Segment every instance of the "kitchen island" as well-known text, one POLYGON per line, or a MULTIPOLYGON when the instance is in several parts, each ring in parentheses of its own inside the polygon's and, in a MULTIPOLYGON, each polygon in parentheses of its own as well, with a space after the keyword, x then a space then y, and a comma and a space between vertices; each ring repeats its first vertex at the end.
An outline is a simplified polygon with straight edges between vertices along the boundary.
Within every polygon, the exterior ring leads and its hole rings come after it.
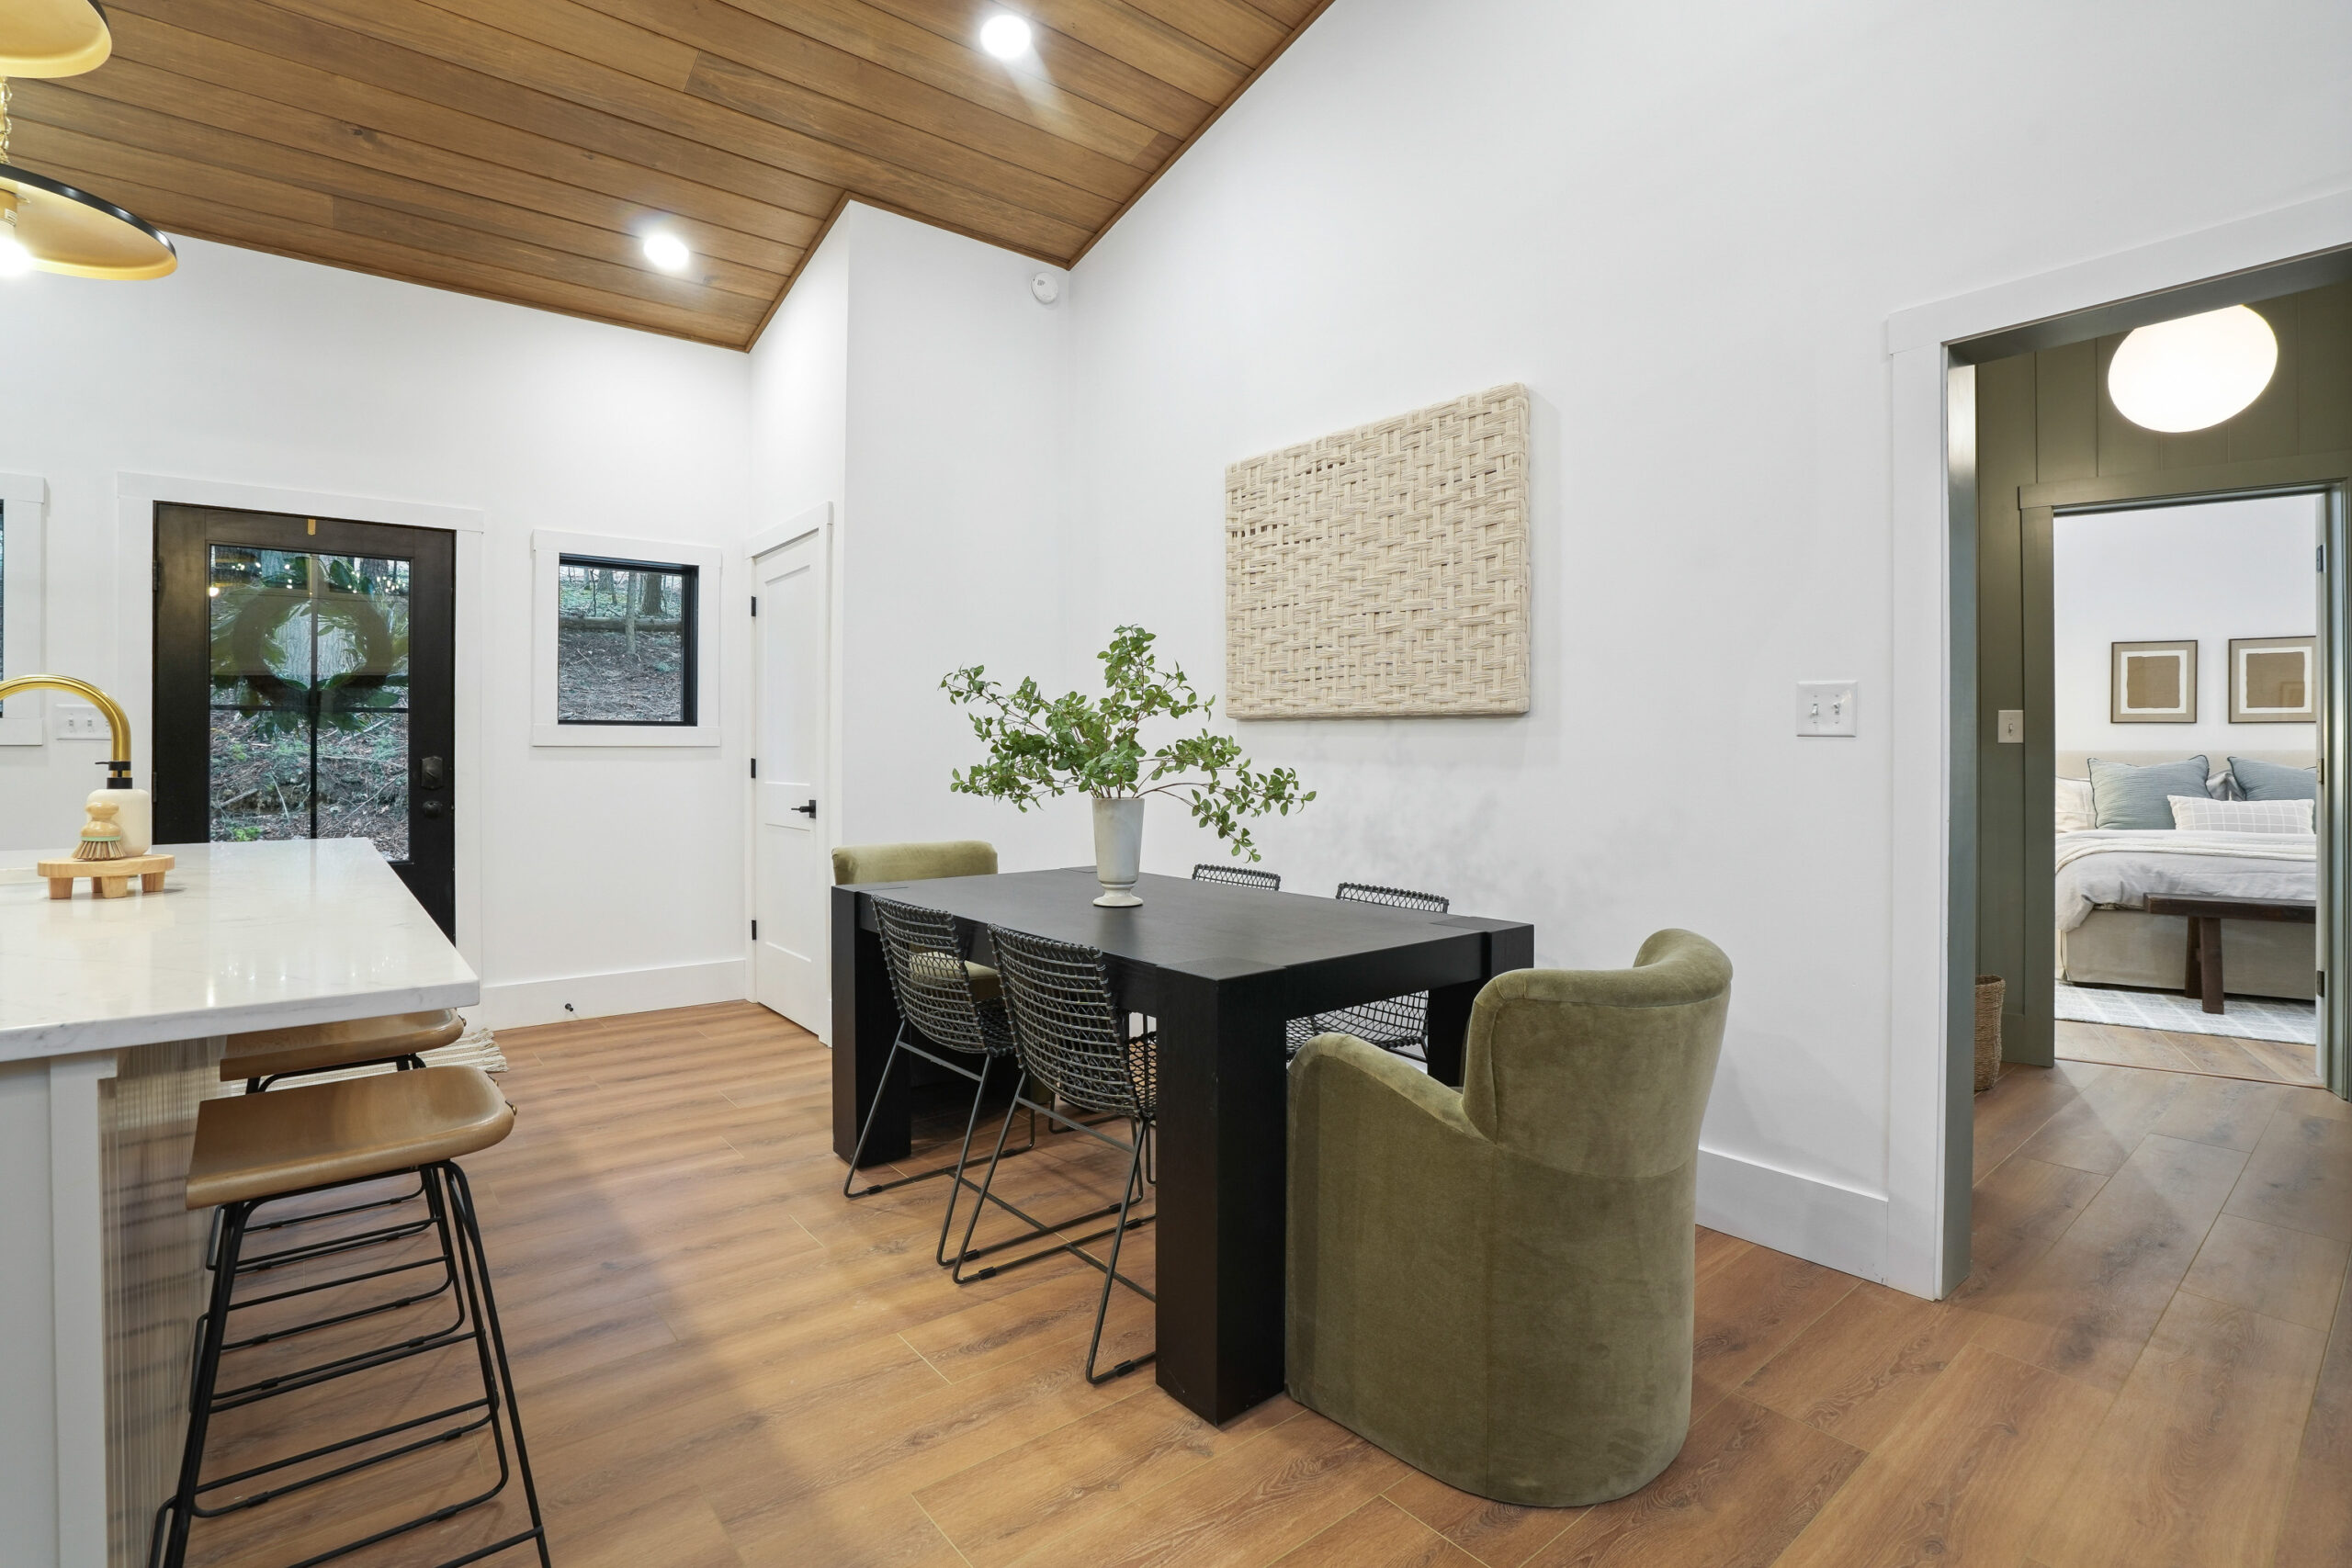
POLYGON ((367 840, 334 840, 158 847, 178 858, 163 891, 100 901, 82 883, 72 900, 55 900, 31 873, 35 852, 0 852, 0 1529, 6 1562, 68 1568, 130 1568, 143 1559, 149 1524, 178 1463, 191 1338, 202 1299, 207 1214, 187 1213, 181 1193, 198 1102, 215 1092, 223 1036, 250 1031, 474 1004, 478 977, 367 840))

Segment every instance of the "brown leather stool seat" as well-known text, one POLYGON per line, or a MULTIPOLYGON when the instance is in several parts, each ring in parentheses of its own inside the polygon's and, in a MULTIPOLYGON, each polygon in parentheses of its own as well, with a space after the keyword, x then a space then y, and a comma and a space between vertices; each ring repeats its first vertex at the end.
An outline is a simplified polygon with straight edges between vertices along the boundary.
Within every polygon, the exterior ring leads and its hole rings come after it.
POLYGON ((464 1034, 464 1021, 451 1010, 431 1010, 263 1031, 230 1036, 219 1076, 223 1082, 256 1080, 397 1060, 451 1043, 464 1034))
POLYGON ((503 1140, 512 1127, 514 1112, 486 1072, 471 1066, 441 1066, 288 1089, 267 1094, 213 1099, 201 1103, 187 1187, 187 1206, 191 1210, 271 1197, 397 1172, 469 1154, 503 1140))

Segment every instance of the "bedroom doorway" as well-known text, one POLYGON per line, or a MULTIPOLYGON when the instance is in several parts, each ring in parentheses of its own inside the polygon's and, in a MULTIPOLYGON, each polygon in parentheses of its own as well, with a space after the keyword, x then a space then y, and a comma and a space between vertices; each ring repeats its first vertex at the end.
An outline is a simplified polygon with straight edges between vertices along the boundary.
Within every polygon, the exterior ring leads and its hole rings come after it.
POLYGON ((1956 354, 1970 444, 1956 450, 1954 503, 1972 512, 1973 736, 1975 974, 2003 978, 1999 1055, 2007 1066, 2047 1067, 2093 1053, 2149 1066, 2352 1089, 2343 977, 2352 985, 2352 934, 2340 908, 2351 841, 2340 789, 2347 738, 2346 504, 2352 476, 2352 403, 2340 391, 2352 355, 2352 279, 2307 286, 2267 296, 2258 274, 2186 290, 2194 301, 2133 300, 1996 334, 1956 354), (2275 364, 2244 398, 2199 428, 2161 430, 2128 416, 2114 399, 2118 356, 2133 333, 2202 311, 2235 311, 2275 341, 2275 364), (2283 844, 2157 842, 2159 834, 2251 834, 2260 818, 2299 829, 2307 802, 2309 862, 2283 844), (2248 1025, 2272 1022, 2281 1013, 2308 1021, 2310 1039, 2256 1041, 2248 1025), (2175 798, 2188 802, 2194 829, 2168 821, 2175 798), (2072 812, 2070 843, 2052 810, 2072 812), (2169 766, 2180 778, 2128 772, 2169 766), (2202 788, 2186 777, 2205 758, 2202 788))
POLYGON ((2053 938, 2052 1049, 2055 1059, 2316 1087, 2321 865, 2317 851, 2321 691, 2317 640, 2324 592, 2324 510, 2317 494, 2290 492, 2052 510, 2049 522, 2053 938))

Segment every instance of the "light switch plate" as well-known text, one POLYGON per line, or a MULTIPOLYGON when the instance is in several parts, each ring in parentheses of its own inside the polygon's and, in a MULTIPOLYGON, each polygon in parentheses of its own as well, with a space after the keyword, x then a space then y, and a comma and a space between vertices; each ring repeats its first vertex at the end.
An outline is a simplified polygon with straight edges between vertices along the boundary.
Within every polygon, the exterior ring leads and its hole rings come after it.
POLYGON ((1996 710, 1996 744, 2022 744, 2024 738, 2024 710, 1996 710))
POLYGON ((110 729, 104 716, 95 705, 68 699, 52 696, 51 709, 51 732, 54 739, 107 740, 110 739, 110 729))
POLYGON ((1856 720, 1857 682, 1847 680, 1799 682, 1797 695, 1797 732, 1800 737, 1826 737, 1852 738, 1858 734, 1856 720))

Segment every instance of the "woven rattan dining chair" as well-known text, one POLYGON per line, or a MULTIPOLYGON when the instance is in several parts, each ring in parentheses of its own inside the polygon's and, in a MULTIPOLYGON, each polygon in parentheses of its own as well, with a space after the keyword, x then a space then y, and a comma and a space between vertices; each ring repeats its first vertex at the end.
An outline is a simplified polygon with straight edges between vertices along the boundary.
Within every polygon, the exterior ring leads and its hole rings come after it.
POLYGON ((1197 863, 1191 874, 1193 881, 1227 885, 1264 891, 1279 891, 1282 883, 1279 874, 1241 866, 1197 863))
MULTIPOLYGON (((1122 1360, 1099 1375, 1095 1370, 1113 1284, 1122 1283, 1156 1303, 1155 1292, 1117 1271, 1125 1235, 1154 1216, 1134 1214, 1134 1205, 1148 1179, 1144 1156, 1156 1122, 1157 1032, 1133 1036, 1110 987, 1102 952, 992 926, 990 933, 1023 1072, 1014 1103, 1128 1155, 1125 1179, 1107 1258, 1098 1258, 1082 1245, 1091 1235, 1040 1249, 1017 1263, 1065 1251, 1103 1273, 1103 1283, 1084 1369, 1090 1385, 1109 1382, 1156 1359, 1156 1351, 1122 1360), (1049 1100, 1096 1108, 1128 1121, 1133 1135, 1126 1142, 1029 1097, 1025 1090, 1035 1083, 1049 1100)), ((980 1208, 976 1204, 965 1235, 967 1252, 980 1208)), ((982 1184, 984 1201, 996 1173, 993 1162, 982 1184)), ((1007 1264, 975 1272, 975 1280, 1001 1270, 1007 1264)), ((1047 1229, 1032 1221, 1036 1235, 1047 1229)))
MULTIPOLYGON (((1291 1021, 1286 1036, 1287 1052, 1294 1056, 1315 1033, 1350 1034, 1395 1054, 1426 1064, 1428 993, 1423 991, 1319 1014, 1311 1021, 1291 1021)), ((1451 900, 1443 896, 1359 883, 1341 883, 1334 895, 1340 900, 1363 902, 1434 913, 1449 912, 1451 900)))
MULTIPOLYGON (((974 1185, 967 1175, 974 1133, 998 1062, 1010 1064, 1018 1086, 1019 1066, 996 971, 967 961, 955 921, 940 912, 876 897, 873 901, 891 988, 901 1019, 842 1186, 845 1198, 861 1198, 943 1176, 953 1177, 935 1258, 942 1267, 948 1267, 947 1241, 962 1191, 974 1185), (859 1167, 876 1113, 902 1052, 972 1081, 976 1087, 956 1162, 913 1175, 856 1187, 859 1167), (920 1042, 965 1055, 963 1061, 925 1048, 920 1042), (977 1072, 968 1064, 971 1055, 980 1058, 977 1072)), ((1000 1137, 997 1157, 1035 1148, 1035 1123, 1032 1115, 1027 1145, 1007 1152, 1000 1137)), ((1008 1107, 1005 1130, 1009 1132, 1013 1111, 1008 1107)))

